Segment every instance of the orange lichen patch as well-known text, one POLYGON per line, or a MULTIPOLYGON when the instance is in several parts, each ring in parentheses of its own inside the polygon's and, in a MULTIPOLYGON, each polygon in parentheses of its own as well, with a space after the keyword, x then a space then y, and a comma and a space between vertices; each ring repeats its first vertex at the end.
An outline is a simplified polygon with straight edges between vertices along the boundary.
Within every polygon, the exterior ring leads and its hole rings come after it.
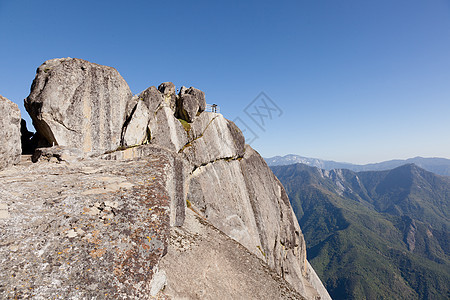
POLYGON ((123 270, 122 272, 121 268, 119 268, 115 267, 113 271, 114 275, 119 276, 123 275, 123 270))
POLYGON ((98 236, 100 232, 99 230, 93 230, 92 233, 92 238, 88 238, 88 242, 95 244, 97 244, 97 245, 101 243, 101 239, 99 238, 98 237, 98 236))
POLYGON ((70 248, 65 248, 62 252, 65 254, 67 254, 70 250, 70 248))
POLYGON ((103 256, 106 252, 106 250, 104 249, 95 249, 91 251, 90 254, 93 258, 99 258, 103 256))

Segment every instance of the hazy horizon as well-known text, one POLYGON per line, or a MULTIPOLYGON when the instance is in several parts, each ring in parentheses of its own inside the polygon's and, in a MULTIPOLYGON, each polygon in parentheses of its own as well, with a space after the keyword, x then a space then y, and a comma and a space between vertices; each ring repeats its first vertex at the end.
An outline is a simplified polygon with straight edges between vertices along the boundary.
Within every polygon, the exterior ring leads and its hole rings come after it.
POLYGON ((378 161, 356 163, 347 161, 341 161, 334 159, 325 159, 320 157, 308 156, 292 153, 287 153, 289 154, 270 156, 265 156, 263 155, 264 158, 283 157, 290 155, 296 155, 307 158, 313 159, 317 159, 327 161, 332 161, 340 163, 348 163, 358 165, 374 164, 388 161, 397 160, 404 160, 416 158, 431 158, 446 159, 450 160, 450 158, 446 157, 429 157, 418 155, 412 157, 400 158, 394 158, 378 161))

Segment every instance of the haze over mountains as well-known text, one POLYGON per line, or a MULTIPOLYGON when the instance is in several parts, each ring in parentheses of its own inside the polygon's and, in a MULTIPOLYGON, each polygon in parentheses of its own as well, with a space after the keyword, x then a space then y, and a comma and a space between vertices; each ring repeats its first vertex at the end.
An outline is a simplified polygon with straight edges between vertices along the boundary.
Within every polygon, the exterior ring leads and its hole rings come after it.
POLYGON ((356 172, 344 169, 324 170, 302 164, 295 164, 284 166, 271 166, 272 170, 285 187, 306 240, 308 258, 333 299, 449 299, 450 265, 450 223, 449 219, 450 177, 437 175, 412 164, 408 164, 389 170, 356 172))
POLYGON ((312 167, 316 167, 327 170, 338 169, 348 169, 356 172, 363 171, 376 171, 387 170, 395 168, 405 164, 413 163, 426 170, 439 175, 450 176, 450 159, 440 158, 430 158, 416 157, 403 160, 398 159, 396 160, 392 160, 376 163, 362 165, 340 162, 319 159, 317 158, 310 158, 292 154, 267 158, 265 159, 269 166, 288 165, 298 163, 302 163, 312 167))

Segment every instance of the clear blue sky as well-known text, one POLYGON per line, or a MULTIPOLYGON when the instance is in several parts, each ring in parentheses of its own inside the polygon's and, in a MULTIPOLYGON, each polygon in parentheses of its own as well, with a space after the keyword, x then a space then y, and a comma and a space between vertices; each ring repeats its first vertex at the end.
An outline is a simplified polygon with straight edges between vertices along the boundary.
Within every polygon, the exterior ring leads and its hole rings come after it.
POLYGON ((284 155, 289 153, 355 163, 364 163, 417 156, 450 158, 450 0, 321 1, 94 1, 0 0, 0 94, 19 104, 25 116, 22 103, 27 96, 37 67, 47 59, 63 57, 75 57, 115 67, 125 78, 134 94, 165 81, 171 81, 178 85, 194 86, 206 92, 207 102, 219 104, 223 115, 232 120, 239 116, 259 137, 251 145, 264 156, 284 155), (284 111, 280 118, 276 115, 266 121, 263 131, 245 114, 244 110, 262 90, 284 111))

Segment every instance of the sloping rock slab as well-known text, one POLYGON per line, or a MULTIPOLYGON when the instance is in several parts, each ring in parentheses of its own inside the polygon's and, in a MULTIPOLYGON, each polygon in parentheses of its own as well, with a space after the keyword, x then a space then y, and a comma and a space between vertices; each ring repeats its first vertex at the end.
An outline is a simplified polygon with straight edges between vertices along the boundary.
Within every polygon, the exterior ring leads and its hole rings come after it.
POLYGON ((189 187, 187 198, 199 211, 211 223, 224 233, 238 242, 261 259, 265 259, 262 251, 260 238, 244 177, 242 173, 239 161, 235 160, 230 161, 220 160, 199 168, 194 171, 190 178, 189 187))
POLYGON ((167 275, 167 287, 158 295, 170 297, 172 299, 306 299, 299 294, 283 279, 269 268, 265 263, 239 244, 212 226, 192 211, 187 209, 185 226, 171 229, 171 238, 167 255, 162 259, 159 267, 167 275))
POLYGON ((75 167, 62 163, 39 163, 26 166, 16 166, 0 173, 0 293, 4 299, 147 299, 151 289, 151 282, 155 267, 167 249, 169 233, 169 197, 165 186, 165 172, 168 162, 164 156, 150 155, 144 159, 129 161, 82 161, 75 167))
POLYGON ((321 297, 325 299, 330 299, 322 285, 321 295, 317 292, 320 281, 315 273, 308 270, 305 241, 284 189, 260 155, 247 145, 242 159, 220 159, 199 167, 195 169, 190 177, 189 190, 187 196, 193 207, 214 226, 239 243, 256 256, 267 263, 270 268, 281 276, 299 292, 308 298, 321 297))
POLYGON ((121 144, 124 146, 129 146, 140 145, 146 141, 149 142, 151 135, 150 130, 148 126, 150 118, 150 113, 148 109, 146 104, 140 99, 133 110, 133 113, 130 119, 125 124, 124 131, 121 144))
POLYGON ((21 131, 20 133, 21 121, 20 111, 17 104, 0 95, 0 143, 0 170, 17 163, 20 161, 21 149, 21 131))
POLYGON ((190 132, 190 141, 179 151, 196 167, 221 159, 227 159, 243 157, 244 153, 245 140, 243 135, 239 128, 232 122, 226 119, 220 114, 207 112, 203 112, 192 124, 190 132))
POLYGON ((175 118, 171 109, 167 106, 163 105, 157 111, 155 117, 151 119, 149 127, 151 132, 151 143, 167 148, 169 150, 177 152, 188 142, 188 136, 180 121, 175 118))

